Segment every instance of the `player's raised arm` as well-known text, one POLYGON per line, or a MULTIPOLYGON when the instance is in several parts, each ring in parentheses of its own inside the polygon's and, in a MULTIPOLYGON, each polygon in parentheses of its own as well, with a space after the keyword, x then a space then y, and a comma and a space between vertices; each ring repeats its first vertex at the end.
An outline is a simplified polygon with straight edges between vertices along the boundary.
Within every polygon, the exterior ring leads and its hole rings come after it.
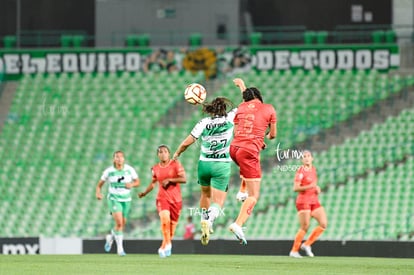
POLYGON ((243 93, 246 89, 246 87, 244 81, 240 78, 235 78, 233 81, 236 86, 239 87, 240 91, 243 93))

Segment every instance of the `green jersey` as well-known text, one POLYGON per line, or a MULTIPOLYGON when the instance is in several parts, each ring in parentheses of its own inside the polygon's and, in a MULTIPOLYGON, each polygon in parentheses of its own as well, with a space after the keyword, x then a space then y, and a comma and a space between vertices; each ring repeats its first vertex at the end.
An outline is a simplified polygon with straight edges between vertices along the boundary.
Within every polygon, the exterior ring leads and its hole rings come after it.
POLYGON ((125 164, 122 170, 118 170, 113 166, 107 168, 103 173, 101 180, 109 183, 108 194, 108 199, 112 200, 116 200, 122 202, 131 201, 131 190, 124 187, 126 183, 130 183, 134 180, 139 178, 134 168, 126 164, 125 164))
POLYGON ((233 109, 226 116, 220 117, 206 117, 201 120, 196 124, 191 132, 192 136, 197 139, 201 138, 201 144, 200 161, 224 161, 228 162, 231 161, 229 150, 230 144, 233 137, 233 132, 234 124, 233 122, 237 109, 233 109))

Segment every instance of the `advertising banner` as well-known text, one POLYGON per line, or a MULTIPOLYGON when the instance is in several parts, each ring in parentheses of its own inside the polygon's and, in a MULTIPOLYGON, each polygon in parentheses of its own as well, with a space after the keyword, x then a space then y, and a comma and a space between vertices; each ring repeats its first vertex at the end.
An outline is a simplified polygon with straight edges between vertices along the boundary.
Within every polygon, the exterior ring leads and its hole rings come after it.
POLYGON ((399 67, 400 56, 398 46, 394 44, 374 45, 328 45, 264 47, 244 48, 229 48, 169 49, 149 49, 145 50, 129 49, 84 49, 22 50, 16 50, 0 51, 0 69, 6 76, 26 74, 47 73, 96 73, 119 72, 156 72, 164 70, 169 72, 186 70, 194 72, 199 71, 204 71, 206 78, 213 78, 221 74, 233 74, 254 69, 262 71, 275 70, 353 70, 368 69, 387 70, 399 67))

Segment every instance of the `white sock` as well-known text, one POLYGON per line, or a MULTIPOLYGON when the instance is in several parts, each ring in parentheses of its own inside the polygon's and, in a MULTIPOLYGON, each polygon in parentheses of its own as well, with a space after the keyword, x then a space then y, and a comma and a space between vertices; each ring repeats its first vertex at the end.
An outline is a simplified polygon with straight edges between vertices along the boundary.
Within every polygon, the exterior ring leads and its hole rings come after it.
POLYGON ((210 206, 209 211, 208 209, 209 213, 209 216, 208 214, 209 218, 208 219, 212 226, 215 220, 219 215, 220 213, 220 209, 216 206, 218 205, 212 205, 214 206, 210 206))
POLYGON ((209 218, 209 214, 208 209, 202 208, 201 211, 201 221, 208 220, 209 218))
POLYGON ((123 235, 121 234, 119 235, 115 235, 115 240, 117 244, 117 253, 119 254, 123 252, 124 251, 123 246, 123 235))

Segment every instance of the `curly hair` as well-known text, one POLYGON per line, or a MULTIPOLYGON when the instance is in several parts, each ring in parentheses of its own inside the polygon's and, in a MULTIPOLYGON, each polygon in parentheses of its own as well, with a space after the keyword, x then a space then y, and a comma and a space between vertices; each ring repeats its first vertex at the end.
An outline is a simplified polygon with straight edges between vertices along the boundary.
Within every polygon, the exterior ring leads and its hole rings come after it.
POLYGON ((226 116, 228 111, 234 107, 234 104, 228 99, 224 97, 217 97, 209 103, 207 103, 203 105, 203 112, 211 115, 212 116, 226 116))
POLYGON ((256 98, 259 99, 263 104, 263 100, 260 92, 257 88, 253 87, 249 87, 251 88, 248 88, 242 93, 243 99, 246 102, 252 100, 256 98))

